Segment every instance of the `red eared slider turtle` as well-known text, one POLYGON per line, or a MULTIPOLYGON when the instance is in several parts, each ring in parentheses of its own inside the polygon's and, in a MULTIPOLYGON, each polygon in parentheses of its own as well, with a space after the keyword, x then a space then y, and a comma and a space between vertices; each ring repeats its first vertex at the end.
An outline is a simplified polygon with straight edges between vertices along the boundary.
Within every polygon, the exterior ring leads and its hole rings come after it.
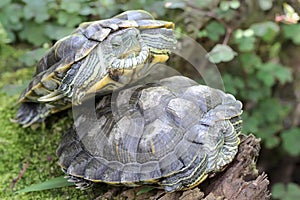
POLYGON ((147 184, 163 188, 168 192, 193 188, 203 181, 208 175, 222 170, 232 161, 237 152, 239 141, 238 135, 241 129, 241 122, 242 104, 231 95, 210 87, 201 85, 183 76, 174 76, 151 83, 129 86, 97 99, 94 106, 90 109, 91 102, 87 101, 82 104, 82 111, 75 120, 74 127, 68 130, 63 136, 62 141, 57 151, 59 162, 65 172, 69 175, 70 181, 74 181, 82 189, 95 182, 102 182, 110 184, 133 186, 147 184))
POLYGON ((33 123, 43 121, 46 117, 52 113, 58 112, 71 106, 71 103, 76 104, 80 104, 82 100, 86 95, 96 91, 102 90, 103 92, 112 90, 128 83, 139 77, 136 77, 136 71, 144 67, 145 64, 150 63, 164 62, 168 59, 168 55, 175 46, 176 42, 173 30, 175 25, 171 22, 156 20, 147 12, 140 10, 132 10, 123 13, 112 18, 98 21, 83 23, 70 35, 56 42, 56 43, 39 62, 34 76, 28 87, 24 90, 19 99, 21 105, 16 116, 15 121, 25 126, 29 126, 33 123))

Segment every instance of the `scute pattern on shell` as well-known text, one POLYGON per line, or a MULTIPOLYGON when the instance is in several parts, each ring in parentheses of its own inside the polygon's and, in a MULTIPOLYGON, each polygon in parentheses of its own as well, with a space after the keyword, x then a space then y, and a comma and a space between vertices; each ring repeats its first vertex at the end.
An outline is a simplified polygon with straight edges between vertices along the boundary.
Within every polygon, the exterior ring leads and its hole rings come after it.
POLYGON ((82 110, 75 122, 75 126, 64 134, 62 141, 57 151, 60 164, 72 178, 80 178, 94 182, 105 182, 111 184, 136 185, 149 184, 162 187, 169 192, 186 189, 195 186, 204 180, 208 174, 222 170, 227 164, 231 162, 237 152, 241 122, 242 104, 231 95, 216 89, 201 85, 183 76, 173 76, 155 82, 135 85, 118 90, 111 95, 104 96, 96 100, 96 105, 92 108, 87 109, 92 103, 88 101, 83 103, 82 107, 77 109, 82 110))

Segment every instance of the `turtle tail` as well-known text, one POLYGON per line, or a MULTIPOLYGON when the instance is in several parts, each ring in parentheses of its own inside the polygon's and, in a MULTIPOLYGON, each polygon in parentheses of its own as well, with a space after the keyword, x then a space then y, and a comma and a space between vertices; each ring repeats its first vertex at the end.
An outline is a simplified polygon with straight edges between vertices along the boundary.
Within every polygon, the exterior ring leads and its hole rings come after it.
POLYGON ((35 123, 43 122, 50 112, 50 109, 43 104, 31 102, 23 102, 17 112, 15 119, 12 119, 13 122, 23 125, 23 127, 27 127, 35 123))

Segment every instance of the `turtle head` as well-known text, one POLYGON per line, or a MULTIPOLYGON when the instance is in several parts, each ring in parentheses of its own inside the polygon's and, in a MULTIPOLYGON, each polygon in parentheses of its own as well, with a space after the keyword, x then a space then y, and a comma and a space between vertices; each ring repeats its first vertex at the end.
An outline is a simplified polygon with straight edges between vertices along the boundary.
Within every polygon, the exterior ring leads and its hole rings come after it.
POLYGON ((105 42, 104 49, 104 55, 108 64, 110 68, 115 69, 132 69, 140 65, 144 64, 148 62, 164 62, 168 59, 168 55, 171 50, 175 49, 176 41, 173 29, 165 28, 154 28, 144 29, 140 30, 135 28, 126 28, 111 34, 105 42))
POLYGON ((142 47, 141 48, 140 39, 140 33, 138 29, 133 28, 129 28, 121 31, 117 34, 112 36, 111 40, 110 42, 112 51, 114 54, 116 58, 120 59, 133 58, 137 56, 140 52, 142 47))
POLYGON ((135 28, 127 28, 118 31, 110 35, 105 42, 104 49, 104 56, 106 59, 106 63, 109 63, 109 68, 116 69, 131 69, 137 66, 146 62, 149 55, 149 50, 146 45, 142 40, 141 35, 139 30, 135 28))

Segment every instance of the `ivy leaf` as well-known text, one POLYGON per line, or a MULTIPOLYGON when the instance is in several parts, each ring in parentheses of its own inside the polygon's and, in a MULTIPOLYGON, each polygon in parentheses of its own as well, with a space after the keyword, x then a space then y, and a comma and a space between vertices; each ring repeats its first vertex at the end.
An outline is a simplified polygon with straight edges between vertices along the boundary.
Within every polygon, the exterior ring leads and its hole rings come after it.
POLYGON ((300 43, 300 24, 291 24, 287 25, 283 25, 283 31, 285 38, 290 39, 292 40, 294 44, 299 45, 300 43))
POLYGON ((244 52, 251 51, 254 49, 256 40, 254 36, 254 33, 252 29, 243 30, 239 29, 235 31, 234 36, 234 43, 238 45, 239 50, 244 52))
POLYGON ((276 36, 279 32, 280 29, 278 25, 275 23, 271 21, 265 21, 267 22, 263 22, 252 24, 250 28, 254 31, 255 35, 260 37, 266 42, 272 42, 276 36))
POLYGON ((279 137, 274 134, 276 133, 282 129, 282 125, 281 124, 277 124, 271 123, 270 125, 269 123, 267 127, 260 128, 260 132, 257 133, 257 136, 263 139, 263 140, 265 144, 266 148, 271 149, 277 147, 279 145, 280 141, 279 137))
POLYGON ((247 133, 252 133, 256 134, 258 131, 259 119, 258 119, 255 117, 249 116, 249 115, 246 111, 242 116, 243 120, 242 133, 249 134, 247 133))
POLYGON ((270 50, 269 56, 270 54, 270 58, 275 58, 279 56, 282 46, 283 45, 279 42, 274 43, 272 46, 271 45, 269 52, 270 50))
POLYGON ((266 86, 271 87, 275 82, 277 80, 282 84, 292 81, 292 77, 291 70, 283 65, 271 62, 268 62, 258 67, 259 71, 257 72, 257 76, 266 86))
POLYGON ((220 37, 221 36, 225 34, 225 29, 223 25, 222 24, 215 21, 213 21, 207 25, 205 29, 207 30, 207 36, 213 41, 218 41, 220 37))
POLYGON ((35 46, 39 46, 46 42, 50 41, 49 40, 44 33, 45 26, 43 25, 45 24, 38 24, 34 22, 26 21, 24 24, 24 28, 20 33, 20 37, 25 40, 35 45, 35 46))
POLYGON ((230 6, 230 2, 225 1, 221 1, 220 4, 220 8, 222 11, 226 11, 229 10, 230 6))
POLYGON ((272 197, 276 199, 292 200, 299 199, 300 199, 300 187, 298 184, 292 183, 285 184, 283 183, 277 183, 273 185, 272 190, 272 197))
POLYGON ((19 60, 25 64, 27 66, 33 66, 36 62, 40 60, 47 50, 46 48, 40 48, 27 52, 20 56, 19 60))
POLYGON ((283 147, 290 155, 295 156, 299 156, 300 154, 300 147, 299 143, 300 139, 300 129, 298 128, 293 128, 289 130, 283 132, 281 136, 283 141, 283 147))
POLYGON ((55 25, 49 23, 49 24, 46 25, 44 31, 46 36, 47 35, 50 39, 57 40, 58 40, 66 36, 72 32, 73 30, 73 28, 63 26, 59 26, 55 25))
POLYGON ((222 44, 217 44, 208 54, 207 56, 209 56, 209 61, 213 63, 227 62, 232 60, 237 54, 230 46, 222 44))
POLYGON ((284 197, 285 195, 285 187, 283 183, 277 183, 273 185, 272 190, 272 196, 275 198, 283 199, 281 198, 284 197))
POLYGON ((194 2, 194 4, 198 7, 203 9, 206 8, 211 8, 220 2, 218 1, 220 0, 195 0, 193 1, 189 1, 191 2, 189 3, 194 2))
POLYGON ((0 8, 2 8, 6 5, 12 2, 10 1, 12 0, 1 0, 0 3, 0 8))
POLYGON ((253 52, 247 52, 239 54, 240 61, 241 59, 242 66, 244 69, 248 74, 252 74, 255 70, 256 67, 261 65, 262 63, 261 58, 253 52))
POLYGON ((273 0, 258 0, 259 5, 262 10, 266 11, 271 9, 273 5, 273 0))
POLYGON ((253 50, 255 46, 255 41, 256 41, 255 37, 243 37, 240 39, 235 41, 238 43, 238 47, 240 51, 244 52, 248 52, 253 50))
POLYGON ((275 81, 274 75, 271 74, 273 73, 268 73, 267 71, 263 70, 261 72, 260 70, 257 74, 257 78, 261 80, 267 87, 270 87, 274 85, 275 81))
POLYGON ((69 13, 78 13, 80 10, 81 6, 80 2, 72 0, 62 0, 61 3, 61 9, 62 9, 69 13))
POLYGON ((22 27, 21 18, 23 17, 22 12, 22 8, 20 5, 12 3, 13 4, 6 5, 0 13, 0 20, 4 27, 13 30, 20 30, 22 27), (14 13, 13 15, 10 13, 14 13))
POLYGON ((70 14, 64 11, 60 11, 59 13, 58 11, 57 18, 58 24, 62 25, 66 25, 68 27, 73 27, 79 24, 82 20, 83 19, 79 17, 78 14, 70 14))
POLYGON ((178 0, 170 0, 165 3, 165 7, 169 9, 185 9, 186 7, 186 3, 178 0))
POLYGON ((0 23, 0 44, 3 43, 9 43, 10 42, 10 38, 9 40, 8 35, 1 22, 0 23))
POLYGON ((26 4, 24 7, 24 16, 27 20, 28 19, 34 18, 35 22, 40 23, 44 22, 45 21, 50 17, 48 13, 47 6, 47 1, 43 0, 44 1, 32 0, 24 0, 22 1, 26 4))
POLYGON ((224 73, 222 80, 223 78, 224 85, 227 93, 228 92, 232 94, 235 95, 238 93, 238 90, 242 89, 246 86, 245 85, 243 81, 240 77, 231 75, 232 74, 227 73, 225 75, 224 73))

